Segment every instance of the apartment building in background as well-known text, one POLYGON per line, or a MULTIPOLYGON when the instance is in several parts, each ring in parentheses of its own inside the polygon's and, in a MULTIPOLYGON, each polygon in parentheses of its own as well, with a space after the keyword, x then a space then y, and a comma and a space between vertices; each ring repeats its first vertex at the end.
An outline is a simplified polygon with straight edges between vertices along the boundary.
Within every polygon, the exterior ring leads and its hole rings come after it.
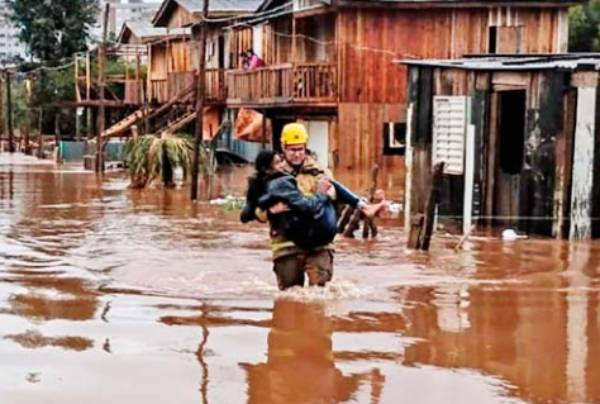
POLYGON ((93 37, 98 40, 102 34, 102 25, 103 15, 106 3, 110 4, 108 19, 107 31, 109 36, 117 37, 121 28, 125 21, 141 21, 139 20, 151 21, 161 4, 160 2, 154 2, 138 0, 100 0, 100 8, 97 25, 92 29, 93 37))
POLYGON ((8 5, 6 0, 0 0, 0 64, 5 61, 10 60, 17 57, 26 58, 26 47, 18 38, 18 31, 14 25, 10 20, 8 14, 8 5))

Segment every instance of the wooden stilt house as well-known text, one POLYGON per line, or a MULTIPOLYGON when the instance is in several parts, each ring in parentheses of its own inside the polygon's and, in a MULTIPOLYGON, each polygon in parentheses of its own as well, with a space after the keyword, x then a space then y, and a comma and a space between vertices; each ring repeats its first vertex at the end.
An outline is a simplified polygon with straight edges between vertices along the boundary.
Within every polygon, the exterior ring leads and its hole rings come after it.
POLYGON ((406 212, 408 220, 413 215, 424 212, 431 182, 432 165, 444 162, 437 221, 448 229, 468 233, 473 227, 491 225, 516 228, 525 233, 559 238, 582 239, 600 237, 600 164, 599 86, 600 55, 565 54, 561 55, 520 55, 497 57, 474 57, 458 60, 438 60, 404 61, 409 69, 407 180, 406 212))
POLYGON ((529 1, 381 0, 295 0, 290 3, 283 0, 265 0, 259 8, 255 19, 251 20, 255 34, 254 47, 268 66, 258 70, 237 70, 228 73, 228 105, 233 108, 249 107, 265 111, 274 121, 274 132, 289 120, 305 120, 312 134, 312 146, 325 163, 335 168, 337 172, 349 170, 354 173, 367 172, 377 162, 388 185, 403 189, 403 180, 397 174, 404 169, 407 87, 405 67, 393 64, 394 59, 455 58, 474 53, 557 53, 567 51, 568 29, 568 7, 576 1, 555 0, 529 1))
MULTIPOLYGON (((164 69, 166 73, 168 94, 171 97, 192 82, 194 73, 198 66, 198 44, 193 40, 191 27, 200 21, 201 17, 203 4, 202 0, 165 0, 162 4, 153 21, 155 27, 165 27, 168 31, 185 29, 190 30, 188 35, 177 40, 169 40, 164 44, 165 48, 164 69)), ((220 22, 211 23, 208 28, 206 56, 206 73, 207 97, 211 103, 225 103, 225 69, 237 67, 239 46, 242 42, 237 41, 243 34, 232 36, 232 31, 225 29, 231 23, 227 18, 243 17, 252 14, 259 5, 259 0, 212 0, 209 4, 209 12, 210 18, 224 20, 220 22)), ((157 59, 156 65, 151 67, 152 71, 162 69, 157 59)))

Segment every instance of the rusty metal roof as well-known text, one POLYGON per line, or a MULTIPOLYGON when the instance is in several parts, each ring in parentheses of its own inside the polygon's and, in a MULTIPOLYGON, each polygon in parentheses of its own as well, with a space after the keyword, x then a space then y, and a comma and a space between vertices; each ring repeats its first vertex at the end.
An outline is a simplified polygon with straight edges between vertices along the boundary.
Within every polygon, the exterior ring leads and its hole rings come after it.
MULTIPOLYGON (((254 12, 262 1, 259 0, 209 0, 209 12, 235 12, 239 11, 244 12, 254 12)), ((175 0, 183 7, 192 12, 202 12, 203 4, 203 0, 175 0)))
POLYGON ((124 43, 129 37, 130 33, 139 38, 143 42, 147 42, 160 37, 169 35, 178 36, 184 36, 191 35, 191 30, 188 28, 167 29, 166 27, 157 27, 152 25, 152 23, 146 20, 133 20, 124 22, 118 37, 117 43, 124 43))
MULTIPOLYGON (((243 15, 250 14, 256 11, 262 0, 209 0, 209 13, 220 15, 234 15, 239 14, 243 15)), ((153 19, 153 24, 159 26, 165 24, 168 17, 178 5, 192 14, 198 14, 202 13, 203 7, 203 0, 165 0, 156 14, 153 19)))
POLYGON ((418 60, 414 59, 396 60, 395 63, 416 66, 423 66, 449 68, 468 70, 480 70, 495 71, 504 70, 508 71, 539 70, 557 69, 566 70, 593 70, 600 71, 600 53, 567 53, 563 54, 516 54, 494 55, 469 55, 461 59, 428 59, 418 60))

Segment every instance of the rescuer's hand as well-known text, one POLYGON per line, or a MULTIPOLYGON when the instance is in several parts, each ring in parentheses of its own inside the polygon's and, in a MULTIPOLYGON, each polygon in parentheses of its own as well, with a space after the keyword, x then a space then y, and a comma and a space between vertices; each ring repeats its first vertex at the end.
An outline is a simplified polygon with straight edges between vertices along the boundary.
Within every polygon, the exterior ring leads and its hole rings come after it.
POLYGON ((285 212, 290 210, 289 206, 283 202, 279 202, 268 209, 271 214, 276 214, 285 212))

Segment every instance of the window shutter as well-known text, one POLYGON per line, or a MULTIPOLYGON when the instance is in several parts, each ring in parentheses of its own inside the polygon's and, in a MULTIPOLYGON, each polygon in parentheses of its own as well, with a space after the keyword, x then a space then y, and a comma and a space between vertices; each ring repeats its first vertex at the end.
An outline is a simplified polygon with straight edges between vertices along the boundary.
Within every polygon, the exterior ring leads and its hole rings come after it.
POLYGON ((464 141, 469 117, 468 104, 469 98, 464 96, 435 96, 433 108, 433 139, 432 162, 433 165, 444 161, 444 173, 452 175, 463 175, 464 169, 464 141))

